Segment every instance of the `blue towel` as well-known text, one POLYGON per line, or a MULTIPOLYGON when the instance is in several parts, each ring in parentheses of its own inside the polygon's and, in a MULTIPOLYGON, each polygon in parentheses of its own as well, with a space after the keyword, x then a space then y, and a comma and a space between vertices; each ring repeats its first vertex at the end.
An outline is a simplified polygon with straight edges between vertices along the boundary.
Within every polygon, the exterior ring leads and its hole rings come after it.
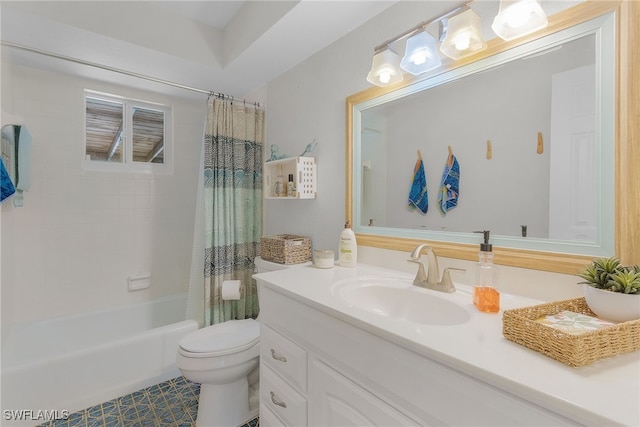
POLYGON ((438 205, 441 213, 444 217, 447 212, 457 206, 459 195, 459 187, 460 173, 458 161, 454 155, 450 153, 442 176, 438 200, 438 205))
POLYGON ((16 150, 17 152, 17 157, 16 188, 18 190, 25 191, 29 190, 30 185, 31 155, 31 144, 32 138, 30 133, 25 126, 16 126, 17 142, 16 150))
POLYGON ((6 169, 1 157, 0 158, 0 202, 1 202, 15 193, 15 188, 13 183, 6 169))
POLYGON ((414 169, 413 178, 408 199, 409 206, 418 208, 423 214, 426 214, 428 210, 428 203, 427 182, 423 162, 421 158, 419 158, 416 163, 414 169))
POLYGON ((14 131, 16 143, 16 174, 15 181, 16 195, 14 198, 14 205, 19 207, 23 205, 23 191, 28 191, 30 186, 31 156, 31 135, 25 126, 14 126, 14 131))

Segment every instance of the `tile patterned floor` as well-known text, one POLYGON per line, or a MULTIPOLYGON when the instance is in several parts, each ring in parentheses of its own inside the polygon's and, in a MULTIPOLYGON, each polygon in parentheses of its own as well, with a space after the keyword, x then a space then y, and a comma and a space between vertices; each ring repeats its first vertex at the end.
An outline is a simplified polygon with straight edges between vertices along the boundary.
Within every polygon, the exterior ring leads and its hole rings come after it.
MULTIPOLYGON (((195 427, 195 421, 197 413, 199 384, 193 383, 182 377, 173 379, 121 397, 71 414, 68 419, 52 421, 42 424, 37 427, 195 427)), ((256 418, 241 427, 258 427, 260 421, 256 418)))

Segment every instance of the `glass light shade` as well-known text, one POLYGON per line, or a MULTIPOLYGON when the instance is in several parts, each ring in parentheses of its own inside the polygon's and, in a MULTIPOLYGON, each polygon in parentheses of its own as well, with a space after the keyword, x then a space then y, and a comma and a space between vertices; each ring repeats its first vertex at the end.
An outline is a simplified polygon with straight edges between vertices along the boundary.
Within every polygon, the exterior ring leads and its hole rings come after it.
POLYGON ((441 61, 437 51, 435 38, 425 31, 421 31, 407 40, 405 54, 400 64, 402 69, 414 75, 417 75, 436 68, 441 65, 441 61))
POLYGON ((493 31, 500 37, 507 41, 532 33, 548 25, 548 21, 546 15, 537 0, 501 0, 498 14, 494 19, 492 26, 493 31))
POLYGON ((448 57, 453 59, 457 59, 465 57, 482 50, 486 49, 486 43, 481 32, 481 19, 471 8, 463 12, 448 19, 447 29, 445 38, 442 42, 440 48, 441 52, 448 57))
POLYGON ((403 79, 402 72, 399 65, 399 57, 397 53, 388 47, 387 48, 375 54, 373 58, 372 67, 367 76, 367 81, 378 86, 384 86, 401 81, 403 79))

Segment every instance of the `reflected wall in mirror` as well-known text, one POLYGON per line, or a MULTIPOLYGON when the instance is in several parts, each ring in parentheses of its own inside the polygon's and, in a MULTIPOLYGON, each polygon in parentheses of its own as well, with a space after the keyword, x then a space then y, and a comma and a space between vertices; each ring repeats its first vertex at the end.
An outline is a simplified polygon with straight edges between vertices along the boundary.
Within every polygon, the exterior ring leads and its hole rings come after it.
MULTIPOLYGON (((404 250, 419 240, 431 241, 440 255, 476 260, 479 237, 472 231, 491 229, 497 263, 571 273, 594 257, 614 255, 637 260, 637 252, 629 252, 622 229, 637 229, 628 214, 637 211, 637 205, 628 205, 624 194, 614 195, 630 172, 624 160, 616 157, 616 136, 620 136, 627 107, 624 96, 616 92, 616 76, 620 88, 626 87, 626 73, 616 70, 616 18, 623 27, 626 22, 617 5, 587 2, 550 18, 550 28, 518 44, 492 40, 490 50, 465 65, 436 71, 430 76, 393 89, 374 88, 347 98, 347 217, 352 219, 360 244, 404 250), (460 192, 457 207, 442 215, 436 206, 449 146, 460 163, 460 192), (408 206, 408 194, 419 149, 423 157, 430 208, 425 215, 408 206), (621 202, 633 208, 630 212, 614 212, 621 202)), ((632 145, 626 140, 617 149, 632 145)))
POLYGON ((471 233, 475 230, 491 230, 494 236, 516 236, 597 243, 599 215, 598 160, 602 149, 609 150, 605 158, 611 159, 613 135, 596 136, 600 114, 596 114, 596 35, 590 34, 474 74, 465 76, 361 111, 360 156, 362 160, 362 206, 359 222, 383 227, 471 233), (456 208, 443 215, 437 205, 443 169, 448 156, 450 146, 460 166, 459 195, 456 208), (406 203, 418 150, 422 159, 426 178, 429 208, 425 214, 406 203), (538 132, 543 140, 538 150, 538 132), (607 146, 596 144, 602 138, 607 146))

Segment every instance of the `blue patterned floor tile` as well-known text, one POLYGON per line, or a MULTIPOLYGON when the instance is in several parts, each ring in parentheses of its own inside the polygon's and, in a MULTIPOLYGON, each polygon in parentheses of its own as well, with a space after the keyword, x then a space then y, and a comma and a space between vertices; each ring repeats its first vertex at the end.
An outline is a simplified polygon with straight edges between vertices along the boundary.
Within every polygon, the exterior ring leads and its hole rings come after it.
MULTIPOLYGON (((198 400, 200 385, 181 377, 170 380, 103 403, 69 415, 68 419, 44 423, 37 427, 195 427, 195 419, 197 415, 198 400)), ((256 418, 239 427, 259 427, 259 420, 256 418)))

